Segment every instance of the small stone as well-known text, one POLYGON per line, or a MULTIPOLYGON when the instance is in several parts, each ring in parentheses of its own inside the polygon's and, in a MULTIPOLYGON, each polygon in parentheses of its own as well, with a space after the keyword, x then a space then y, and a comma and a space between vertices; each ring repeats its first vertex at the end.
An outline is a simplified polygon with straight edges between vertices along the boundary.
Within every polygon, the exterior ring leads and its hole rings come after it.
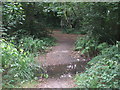
POLYGON ((77 59, 77 61, 80 61, 80 59, 77 59))
POLYGON ((72 77, 70 74, 67 76, 71 78, 72 77))
POLYGON ((86 59, 83 59, 84 62, 86 59))

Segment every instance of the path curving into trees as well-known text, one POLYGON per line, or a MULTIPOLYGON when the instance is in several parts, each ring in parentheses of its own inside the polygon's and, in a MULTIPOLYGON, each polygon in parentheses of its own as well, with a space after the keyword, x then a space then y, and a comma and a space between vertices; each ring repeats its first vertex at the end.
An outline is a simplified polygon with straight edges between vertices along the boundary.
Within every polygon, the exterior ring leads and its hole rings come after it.
POLYGON ((56 38, 57 44, 56 46, 52 47, 52 50, 45 55, 41 56, 39 56, 38 60, 41 62, 47 71, 47 72, 50 77, 47 79, 43 79, 41 80, 40 78, 40 83, 37 85, 35 86, 38 88, 72 88, 76 86, 73 79, 73 75, 78 71, 80 71, 80 72, 85 70, 85 69, 84 65, 85 66, 87 61, 81 57, 79 57, 79 53, 74 51, 73 50, 75 42, 78 36, 79 35, 71 34, 64 34, 60 31, 53 31, 53 32, 52 36, 56 38))
POLYGON ((57 44, 56 46, 52 47, 52 51, 51 51, 44 56, 42 58, 40 55, 39 59, 45 66, 56 65, 62 64, 66 64, 76 61, 72 56, 71 58, 72 50, 73 52, 74 43, 78 35, 70 34, 63 34, 62 32, 58 31, 54 31, 52 35, 52 36, 56 38, 57 44))

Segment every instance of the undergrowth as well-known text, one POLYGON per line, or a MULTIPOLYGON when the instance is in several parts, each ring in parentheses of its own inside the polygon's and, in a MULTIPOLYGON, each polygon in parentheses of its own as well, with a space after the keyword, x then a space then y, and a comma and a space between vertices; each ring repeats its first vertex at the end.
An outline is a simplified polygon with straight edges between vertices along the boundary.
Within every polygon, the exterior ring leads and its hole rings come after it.
POLYGON ((0 61, 2 62, 2 67, 0 67, 0 71, 2 74, 2 87, 5 88, 11 88, 20 87, 16 84, 21 83, 35 79, 40 76, 45 77, 47 78, 48 76, 44 71, 42 67, 41 67, 39 63, 38 65, 34 58, 37 54, 37 53, 41 54, 43 52, 51 46, 55 45, 55 39, 51 37, 47 38, 48 37, 39 39, 29 36, 27 37, 25 36, 16 42, 15 39, 10 40, 0 39, 0 49, 1 57, 2 57, 0 61))
POLYGON ((55 45, 55 39, 51 37, 46 38, 48 37, 39 39, 33 37, 27 36, 29 37, 24 37, 19 40, 18 47, 24 49, 25 51, 29 51, 31 53, 35 53, 36 55, 36 52, 41 53, 45 51, 47 49, 49 49, 49 47, 55 45))
POLYGON ((120 62, 119 64, 120 60, 120 42, 117 42, 116 45, 109 45, 106 43, 99 44, 98 42, 95 42, 95 39, 88 39, 90 40, 84 39, 86 37, 84 37, 77 41, 80 42, 76 44, 76 50, 82 50, 82 53, 84 50, 84 54, 89 53, 87 52, 92 52, 97 50, 99 53, 93 57, 91 61, 90 61, 87 63, 91 66, 90 67, 89 69, 88 67, 84 73, 80 73, 75 76, 76 83, 78 86, 78 88, 120 88, 119 86, 120 80, 119 82, 120 76, 120 62))
POLYGON ((20 52, 16 49, 14 45, 9 42, 8 42, 3 39, 1 39, 0 44, 1 51, 2 55, 2 81, 3 81, 2 83, 3 85, 1 86, 6 87, 14 87, 14 85, 18 82, 29 80, 33 79, 35 76, 35 75, 34 71, 39 70, 41 69, 39 65, 35 64, 34 60, 34 56, 28 52, 23 52, 22 48, 21 50, 20 48, 20 52))
POLYGON ((100 54, 98 53, 105 48, 109 47, 109 45, 107 43, 103 42, 104 43, 99 43, 97 38, 93 38, 89 36, 81 36, 83 37, 78 37, 78 38, 75 44, 75 49, 76 51, 80 50, 82 55, 83 54, 84 54, 88 57, 92 57, 98 55, 96 54, 100 54))

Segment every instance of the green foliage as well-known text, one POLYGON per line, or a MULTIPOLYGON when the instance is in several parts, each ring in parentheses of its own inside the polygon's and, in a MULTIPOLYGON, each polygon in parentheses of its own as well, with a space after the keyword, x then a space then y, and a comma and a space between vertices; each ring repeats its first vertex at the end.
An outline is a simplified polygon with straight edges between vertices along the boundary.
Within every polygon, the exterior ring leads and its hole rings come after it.
POLYGON ((3 87, 13 87, 17 86, 17 83, 22 82, 29 80, 35 79, 33 78, 39 76, 47 78, 48 76, 40 65, 36 64, 35 60, 34 62, 34 58, 39 52, 41 53, 45 52, 46 49, 49 49, 49 47, 55 45, 55 39, 50 36, 45 38, 38 39, 31 36, 27 36, 20 34, 23 35, 19 37, 22 39, 16 41, 16 37, 14 37, 14 36, 7 39, 6 37, 6 40, 2 39, 1 40, 0 47, 1 45, 0 49, 2 57, 0 60, 2 63, 2 67, 0 67, 0 73, 3 72, 3 87), (11 42, 8 42, 9 41, 11 42))
POLYGON ((104 43, 99 44, 97 47, 98 50, 101 51, 106 48, 110 47, 109 46, 107 43, 103 42, 104 43))
POLYGON ((39 52, 43 52, 51 46, 55 45, 55 41, 54 43, 55 39, 51 37, 46 38, 48 37, 44 38, 38 39, 36 39, 32 37, 23 37, 23 38, 19 40, 18 47, 23 49, 24 51, 28 51, 32 53, 36 53, 35 54, 39 51, 39 52))
POLYGON ((44 19, 46 15, 44 16, 44 14, 46 12, 43 12, 44 10, 43 6, 40 6, 40 3, 32 3, 34 2, 30 3, 25 2, 23 3, 14 3, 16 2, 11 3, 5 2, 7 3, 3 3, 3 11, 2 9, 3 15, 3 24, 4 32, 5 32, 10 36, 20 36, 20 35, 22 31, 23 32, 22 30, 24 30, 24 32, 26 35, 31 35, 37 38, 45 37, 49 34, 50 34, 51 31, 47 29, 45 28, 47 28, 47 24, 45 23, 45 19, 44 19), (42 14, 40 15, 37 14, 42 14), (43 19, 43 15, 44 17, 43 19), (20 33, 18 33, 19 31, 20 33))
POLYGON ((119 65, 120 57, 119 49, 120 49, 118 42, 116 45, 110 46, 107 44, 115 44, 117 40, 120 40, 120 33, 118 28, 120 23, 118 18, 119 18, 118 14, 120 9, 118 5, 120 3, 81 3, 81 18, 80 24, 81 26, 82 24, 81 29, 89 31, 88 32, 88 36, 83 37, 77 40, 76 47, 75 49, 77 50, 81 50, 83 54, 87 54, 90 56, 95 56, 88 64, 92 65, 91 66, 91 67, 87 69, 84 73, 78 74, 76 77, 76 83, 77 83, 79 88, 120 88, 119 86, 120 68, 119 70, 120 64, 119 65), (97 55, 99 56, 96 56, 97 55))
POLYGON ((92 37, 96 38, 97 37, 100 42, 106 42, 114 44, 117 41, 115 40, 120 40, 120 32, 119 27, 120 23, 119 16, 119 12, 120 8, 119 7, 119 3, 116 2, 112 3, 102 3, 104 2, 98 3, 81 3, 83 2, 77 3, 68 2, 64 3, 56 3, 56 5, 53 5, 51 6, 55 8, 51 10, 56 10, 59 17, 61 17, 61 27, 62 27, 64 32, 69 33, 80 32, 89 33, 91 36, 92 37))
POLYGON ((78 74, 75 79, 76 79, 76 82, 79 88, 120 88, 119 85, 120 81, 119 83, 120 72, 119 74, 120 70, 120 62, 119 64, 120 58, 120 53, 119 53, 120 51, 118 50, 120 47, 119 48, 117 43, 116 45, 114 45, 108 48, 103 49, 100 55, 97 56, 90 61, 89 64, 92 65, 91 67, 87 69, 84 73, 78 74))
POLYGON ((119 19, 119 11, 120 9, 118 4, 120 3, 95 3, 97 4, 93 3, 84 3, 84 14, 82 22, 83 24, 82 23, 82 28, 89 30, 89 32, 87 33, 91 34, 91 36, 95 38, 97 37, 100 42, 106 42, 114 44, 117 41, 115 40, 120 40, 120 33, 119 28, 118 28, 120 24, 119 19))
POLYGON ((39 38, 49 36, 49 35, 51 32, 51 30, 49 29, 47 29, 49 23, 50 25, 52 22, 52 24, 56 23, 54 21, 54 17, 56 21, 55 13, 51 11, 49 12, 45 11, 49 6, 49 2, 48 4, 42 3, 28 2, 30 3, 21 3, 24 10, 24 13, 26 17, 25 16, 25 21, 23 26, 23 30, 24 28, 28 33, 29 31, 29 34, 37 38, 39 38))
POLYGON ((44 46, 45 44, 43 40, 35 39, 32 37, 23 37, 23 38, 19 40, 19 47, 26 51, 30 51, 28 52, 35 53, 39 51, 39 50, 43 50, 47 48, 44 46))
POLYGON ((18 51, 13 44, 12 44, 8 42, 3 39, 1 39, 0 42, 0 47, 2 55, 1 62, 2 60, 2 70, 3 74, 2 78, 3 80, 2 84, 3 82, 3 87, 14 87, 14 83, 15 85, 18 81, 19 82, 27 80, 30 80, 34 78, 35 77, 35 73, 34 72, 38 70, 40 70, 38 71, 42 70, 40 66, 36 64, 35 64, 34 60, 34 56, 28 52, 24 52, 24 51, 25 50, 21 49, 18 51))
MULTIPOLYGON (((78 38, 75 44, 75 50, 81 50, 85 48, 89 48, 87 47, 91 45, 91 43, 96 44, 97 44, 93 38, 91 40, 89 36, 81 36, 83 37, 78 37, 78 38)), ((93 44, 92 46, 94 46, 93 44)))
POLYGON ((15 3, 9 2, 11 3, 6 2, 6 4, 4 1, 3 6, 3 11, 2 9, 3 18, 2 19, 4 28, 6 28, 5 31, 9 34, 11 34, 17 30, 15 29, 19 26, 17 25, 22 25, 24 20, 25 20, 25 17, 22 6, 20 3, 15 3))
POLYGON ((71 33, 82 33, 84 34, 88 32, 89 33, 91 33, 91 36, 96 38, 97 37, 100 42, 107 42, 112 43, 112 44, 116 42, 116 40, 120 40, 120 35, 119 26, 120 22, 119 17, 119 3, 74 3, 70 2, 62 3, 37 3, 33 2, 29 3, 25 2, 27 3, 4 3, 3 6, 3 19, 5 26, 5 28, 7 28, 11 34, 15 31, 17 31, 21 28, 25 30, 31 35, 33 35, 36 37, 45 37, 48 33, 49 35, 49 30, 46 29, 47 25, 51 24, 51 25, 56 27, 58 23, 58 27, 60 24, 61 26, 62 27, 64 32, 71 33), (10 23, 18 23, 16 24, 12 24, 9 26, 10 23), (10 28, 12 28, 12 29, 8 29, 10 28))
POLYGON ((50 24, 55 27, 61 25, 61 28, 62 26, 64 32, 71 33, 76 33, 80 32, 84 34, 88 32, 89 33, 91 33, 91 36, 96 38, 97 36, 100 42, 108 42, 113 44, 117 41, 115 40, 120 40, 120 32, 119 27, 120 23, 119 16, 119 12, 120 8, 119 7, 119 3, 75 3, 70 2, 62 3, 37 3, 33 2, 29 3, 27 2, 25 3, 4 3, 3 6, 3 19, 5 27, 6 28, 8 29, 10 34, 11 34, 16 31, 17 31, 22 28, 23 29, 27 31, 25 32, 29 32, 30 35, 34 35, 36 37, 45 37, 50 32, 45 27, 50 24), (8 28, 13 28, 11 29, 8 28))
POLYGON ((5 39, 4 41, 2 38, 0 45, 0 52, 2 53, 2 57, 0 61, 2 62, 2 67, 0 67, 0 72, 3 72, 3 87, 13 87, 17 86, 17 83, 27 81, 25 80, 30 80, 37 76, 48 77, 48 75, 43 73, 45 72, 43 70, 39 64, 38 66, 34 60, 34 56, 40 51, 41 52, 45 51, 50 46, 55 45, 54 40, 55 42, 54 38, 48 36, 50 35, 47 35, 51 33, 51 30, 45 28, 44 18, 41 20, 42 17, 40 16, 44 15, 43 8, 38 3, 14 3, 16 2, 11 3, 5 2, 7 3, 3 3, 3 27, 4 35, 2 34, 5 39), (37 15, 39 11, 41 14, 42 15, 37 15))
POLYGON ((41 40, 43 40, 45 44, 43 44, 47 47, 53 46, 57 43, 55 43, 56 39, 53 37, 49 36, 45 38, 41 38, 41 40))
POLYGON ((85 54, 89 56, 94 56, 98 54, 99 52, 105 48, 109 47, 107 43, 104 42, 104 43, 99 44, 97 37, 96 39, 95 39, 91 37, 86 35, 86 36, 79 37, 76 42, 75 45, 75 50, 81 50, 81 54, 85 54))
POLYGON ((59 26, 61 25, 63 32, 67 33, 88 34, 88 36, 84 36, 78 39, 76 43, 75 50, 81 50, 82 54, 86 54, 88 56, 97 56, 88 63, 93 66, 84 73, 77 77, 78 79, 78 84, 81 88, 81 86, 86 87, 92 87, 96 88, 101 87, 105 87, 110 88, 108 87, 118 88, 118 69, 119 65, 117 60, 119 60, 120 55, 118 51, 117 51, 119 44, 109 47, 108 43, 109 44, 115 44, 117 40, 118 42, 120 39, 120 35, 119 24, 120 26, 119 13, 120 9, 119 7, 119 3, 81 3, 66 2, 64 3, 47 3, 25 2, 27 3, 5 2, 7 3, 3 3, 3 31, 5 32, 3 36, 7 36, 8 38, 7 40, 19 46, 16 46, 10 43, 3 40, 1 40, 1 46, 2 58, 3 68, 0 68, 0 72, 3 72, 3 81, 4 87, 9 86, 14 84, 18 81, 25 79, 25 80, 33 78, 35 76, 33 71, 35 71, 37 66, 35 65, 30 66, 32 65, 30 64, 34 62, 34 55, 29 53, 35 53, 39 51, 43 51, 49 47, 49 46, 54 45, 53 41, 55 40, 53 39, 48 37, 51 32, 51 30, 47 29, 47 27, 54 26, 54 27, 59 26))

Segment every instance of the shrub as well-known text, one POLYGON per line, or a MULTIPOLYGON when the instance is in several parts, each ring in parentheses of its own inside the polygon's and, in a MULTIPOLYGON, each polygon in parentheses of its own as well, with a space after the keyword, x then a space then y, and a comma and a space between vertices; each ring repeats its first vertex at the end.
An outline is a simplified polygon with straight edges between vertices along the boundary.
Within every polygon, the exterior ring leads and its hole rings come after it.
POLYGON ((35 76, 35 75, 34 71, 39 70, 41 70, 41 67, 39 65, 35 64, 34 60, 34 56, 27 51, 28 52, 24 52, 24 51, 25 50, 21 49, 18 51, 13 44, 12 44, 8 42, 3 39, 1 39, 0 42, 0 46, 1 52, 0 50, 2 57, 0 61, 2 61, 2 67, 3 77, 1 78, 3 78, 2 82, 3 80, 2 84, 3 82, 3 87, 14 87, 14 83, 15 85, 18 81, 19 82, 27 80, 30 80, 34 78, 35 76))
POLYGON ((96 56, 99 52, 105 48, 109 47, 107 43, 103 42, 105 43, 101 43, 99 44, 97 37, 96 39, 89 36, 84 36, 79 38, 78 38, 75 44, 75 50, 81 50, 81 54, 84 54, 88 56, 96 56))
POLYGON ((45 46, 50 47, 48 46, 53 46, 57 43, 55 43, 56 39, 53 37, 50 36, 45 38, 40 38, 45 42, 45 46))
POLYGON ((26 51, 28 51, 32 53, 37 53, 39 51, 43 52, 45 50, 49 48, 47 47, 54 45, 55 43, 54 44, 54 39, 52 38, 44 38, 38 39, 34 39, 34 37, 23 37, 23 38, 19 40, 19 42, 18 46, 26 51))
POLYGON ((120 81, 119 83, 120 72, 119 74, 120 70, 120 62, 119 64, 120 58, 120 46, 119 48, 120 43, 119 41, 119 44, 114 45, 108 48, 103 49, 101 52, 101 54, 93 58, 88 64, 93 65, 89 68, 83 73, 76 75, 75 79, 77 84, 79 88, 120 88, 119 85, 120 81))
POLYGON ((44 50, 46 47, 43 45, 45 44, 43 40, 35 39, 32 37, 25 37, 21 39, 20 39, 19 43, 19 47, 25 50, 26 51, 28 51, 34 53, 38 51, 39 50, 44 50))

